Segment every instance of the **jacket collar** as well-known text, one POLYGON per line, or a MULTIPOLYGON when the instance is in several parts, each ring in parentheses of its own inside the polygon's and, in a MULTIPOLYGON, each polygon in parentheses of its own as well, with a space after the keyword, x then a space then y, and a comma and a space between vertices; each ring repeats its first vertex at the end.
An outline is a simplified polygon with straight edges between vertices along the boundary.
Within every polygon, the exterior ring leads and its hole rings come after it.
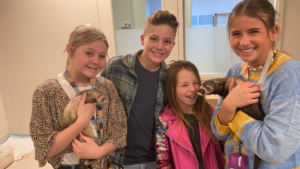
POLYGON ((130 67, 134 68, 132 67, 134 67, 137 56, 141 55, 143 53, 143 49, 141 49, 135 52, 136 53, 129 54, 127 55, 128 61, 130 65, 130 67))
POLYGON ((172 111, 170 107, 166 107, 165 111, 162 118, 162 122, 166 121, 171 117, 169 121, 167 122, 168 126, 168 131, 167 129, 166 133, 169 137, 180 145, 187 149, 195 155, 195 153, 187 130, 183 123, 181 122, 177 124, 177 117, 174 115, 172 115, 172 111), (180 137, 179 135, 180 133, 180 137))
MULTIPOLYGON (((172 110, 170 106, 167 106, 165 109, 164 113, 161 115, 162 119, 162 122, 168 121, 168 127, 167 134, 171 136, 174 140, 181 144, 190 150, 193 150, 193 147, 189 137, 188 132, 186 128, 182 122, 177 125, 176 127, 177 120, 178 120, 175 114, 172 113, 172 110), (178 136, 179 132, 180 133, 182 126, 184 126, 181 134, 179 138, 178 136)), ((200 140, 202 155, 204 155, 204 153, 208 147, 211 137, 206 135, 204 131, 204 129, 199 123, 200 139, 200 140)), ((210 107, 211 113, 213 113, 213 108, 210 107)))

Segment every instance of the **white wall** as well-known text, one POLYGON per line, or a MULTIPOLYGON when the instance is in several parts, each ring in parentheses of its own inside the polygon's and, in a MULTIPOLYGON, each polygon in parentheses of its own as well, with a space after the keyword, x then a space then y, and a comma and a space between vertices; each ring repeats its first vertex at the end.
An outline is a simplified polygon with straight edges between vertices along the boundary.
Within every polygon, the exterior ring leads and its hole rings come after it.
POLYGON ((298 0, 284 0, 284 7, 283 24, 281 34, 282 32, 281 41, 281 50, 286 51, 292 55, 292 57, 293 57, 299 61, 300 61, 300 49, 299 51, 300 43, 300 21, 299 23, 300 11, 299 9, 300 5, 300 1, 298 0))
POLYGON ((1 90, 0 92, 0 143, 4 142, 5 141, 7 137, 6 137, 9 133, 9 129, 8 127, 7 120, 4 108, 3 101, 1 94, 1 90))
MULTIPOLYGON (((22 1, 16 0, 10 0, 8 1, 0 1, 0 19, 1 23, 0 30, 0 79, 1 77, 0 90, 2 95, 5 112, 10 133, 24 135, 29 134, 29 122, 31 115, 32 94, 37 85, 44 79, 53 78, 59 73, 64 71, 67 56, 62 54, 67 44, 69 35, 75 27, 82 24, 91 23, 92 26, 99 27, 97 11, 97 5, 95 0, 87 0, 83 1, 79 0, 53 0, 49 1, 31 0, 22 1)), ((1 132, 4 131, 0 128, 1 132)))

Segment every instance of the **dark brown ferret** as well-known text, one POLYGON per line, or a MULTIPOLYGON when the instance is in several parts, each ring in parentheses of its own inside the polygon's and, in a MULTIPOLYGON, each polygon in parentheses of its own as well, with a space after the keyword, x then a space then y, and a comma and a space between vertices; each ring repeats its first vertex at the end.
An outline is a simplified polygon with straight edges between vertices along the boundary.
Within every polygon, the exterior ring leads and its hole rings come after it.
MULTIPOLYGON (((198 90, 198 95, 202 95, 203 96, 212 94, 216 94, 223 97, 223 100, 228 95, 229 91, 229 83, 231 78, 234 78, 235 82, 234 87, 240 83, 243 82, 248 81, 248 80, 242 77, 237 76, 233 76, 231 77, 220 78, 212 79, 208 80, 204 82, 203 83, 200 87, 199 92, 198 90)), ((239 108, 238 109, 238 110, 242 110, 245 113, 257 120, 259 120, 263 121, 265 114, 262 108, 260 101, 259 102, 246 106, 239 108)))
MULTIPOLYGON (((212 79, 205 81, 200 87, 199 92, 198 90, 198 95, 205 96, 205 95, 216 94, 223 97, 223 100, 228 95, 229 91, 229 87, 230 79, 234 77, 234 87, 240 83, 243 82, 248 81, 248 80, 242 77, 234 76, 230 77, 212 79)), ((258 102, 253 104, 242 107, 237 109, 237 110, 241 110, 245 113, 247 114, 254 119, 263 121, 265 114, 263 110, 261 105, 260 100, 258 102)), ((254 164, 254 165, 257 169, 259 165, 261 160, 257 155, 255 155, 254 164)))
MULTIPOLYGON (((90 89, 82 91, 81 91, 77 93, 76 94, 70 101, 64 110, 62 118, 60 122, 60 124, 62 128, 62 130, 68 127, 76 121, 78 117, 77 113, 78 107, 79 104, 84 93, 86 93, 86 99, 85 103, 98 103, 102 104, 106 102, 106 98, 103 96, 101 94, 97 89, 90 89)), ((82 134, 90 138, 95 141, 97 137, 94 136, 92 128, 89 123, 82 131, 82 134)), ((79 168, 81 169, 85 169, 85 164, 89 164, 89 160, 80 159, 79 168)), ((83 141, 79 136, 79 140, 84 143, 84 139, 83 141)))

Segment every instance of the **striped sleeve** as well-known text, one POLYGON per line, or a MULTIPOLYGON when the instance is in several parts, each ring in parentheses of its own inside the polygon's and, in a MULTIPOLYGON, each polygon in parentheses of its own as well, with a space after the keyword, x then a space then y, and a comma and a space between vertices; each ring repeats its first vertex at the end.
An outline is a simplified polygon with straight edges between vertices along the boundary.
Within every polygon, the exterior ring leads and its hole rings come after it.
POLYGON ((221 124, 217 116, 218 112, 219 113, 223 100, 223 98, 221 97, 219 97, 218 103, 215 109, 214 108, 214 113, 212 117, 211 124, 210 122, 211 129, 214 135, 220 140, 224 141, 229 137, 231 130, 229 126, 227 126, 221 125, 221 124))
POLYGON ((244 111, 239 110, 236 114, 233 120, 229 123, 228 124, 228 125, 233 132, 239 137, 243 131, 245 125, 248 123, 255 121, 255 119, 254 119, 248 115, 243 112, 244 111))
POLYGON ((219 135, 224 136, 228 134, 229 134, 230 130, 231 131, 229 126, 225 126, 221 124, 217 116, 217 114, 214 119, 214 124, 216 127, 216 131, 217 131, 219 135))

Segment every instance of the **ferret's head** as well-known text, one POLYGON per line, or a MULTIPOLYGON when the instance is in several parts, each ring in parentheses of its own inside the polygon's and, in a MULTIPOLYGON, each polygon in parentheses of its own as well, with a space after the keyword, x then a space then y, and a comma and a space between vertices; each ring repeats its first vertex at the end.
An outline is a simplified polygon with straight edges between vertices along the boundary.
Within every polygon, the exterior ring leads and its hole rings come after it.
POLYGON ((204 82, 203 82, 201 86, 200 87, 200 88, 197 93, 198 95, 203 96, 213 94, 214 90, 214 82, 212 80, 208 80, 204 82))
POLYGON ((97 102, 101 104, 106 103, 107 101, 106 97, 101 94, 99 90, 95 89, 89 89, 87 90, 81 91, 87 94, 86 103, 93 103, 97 102))

